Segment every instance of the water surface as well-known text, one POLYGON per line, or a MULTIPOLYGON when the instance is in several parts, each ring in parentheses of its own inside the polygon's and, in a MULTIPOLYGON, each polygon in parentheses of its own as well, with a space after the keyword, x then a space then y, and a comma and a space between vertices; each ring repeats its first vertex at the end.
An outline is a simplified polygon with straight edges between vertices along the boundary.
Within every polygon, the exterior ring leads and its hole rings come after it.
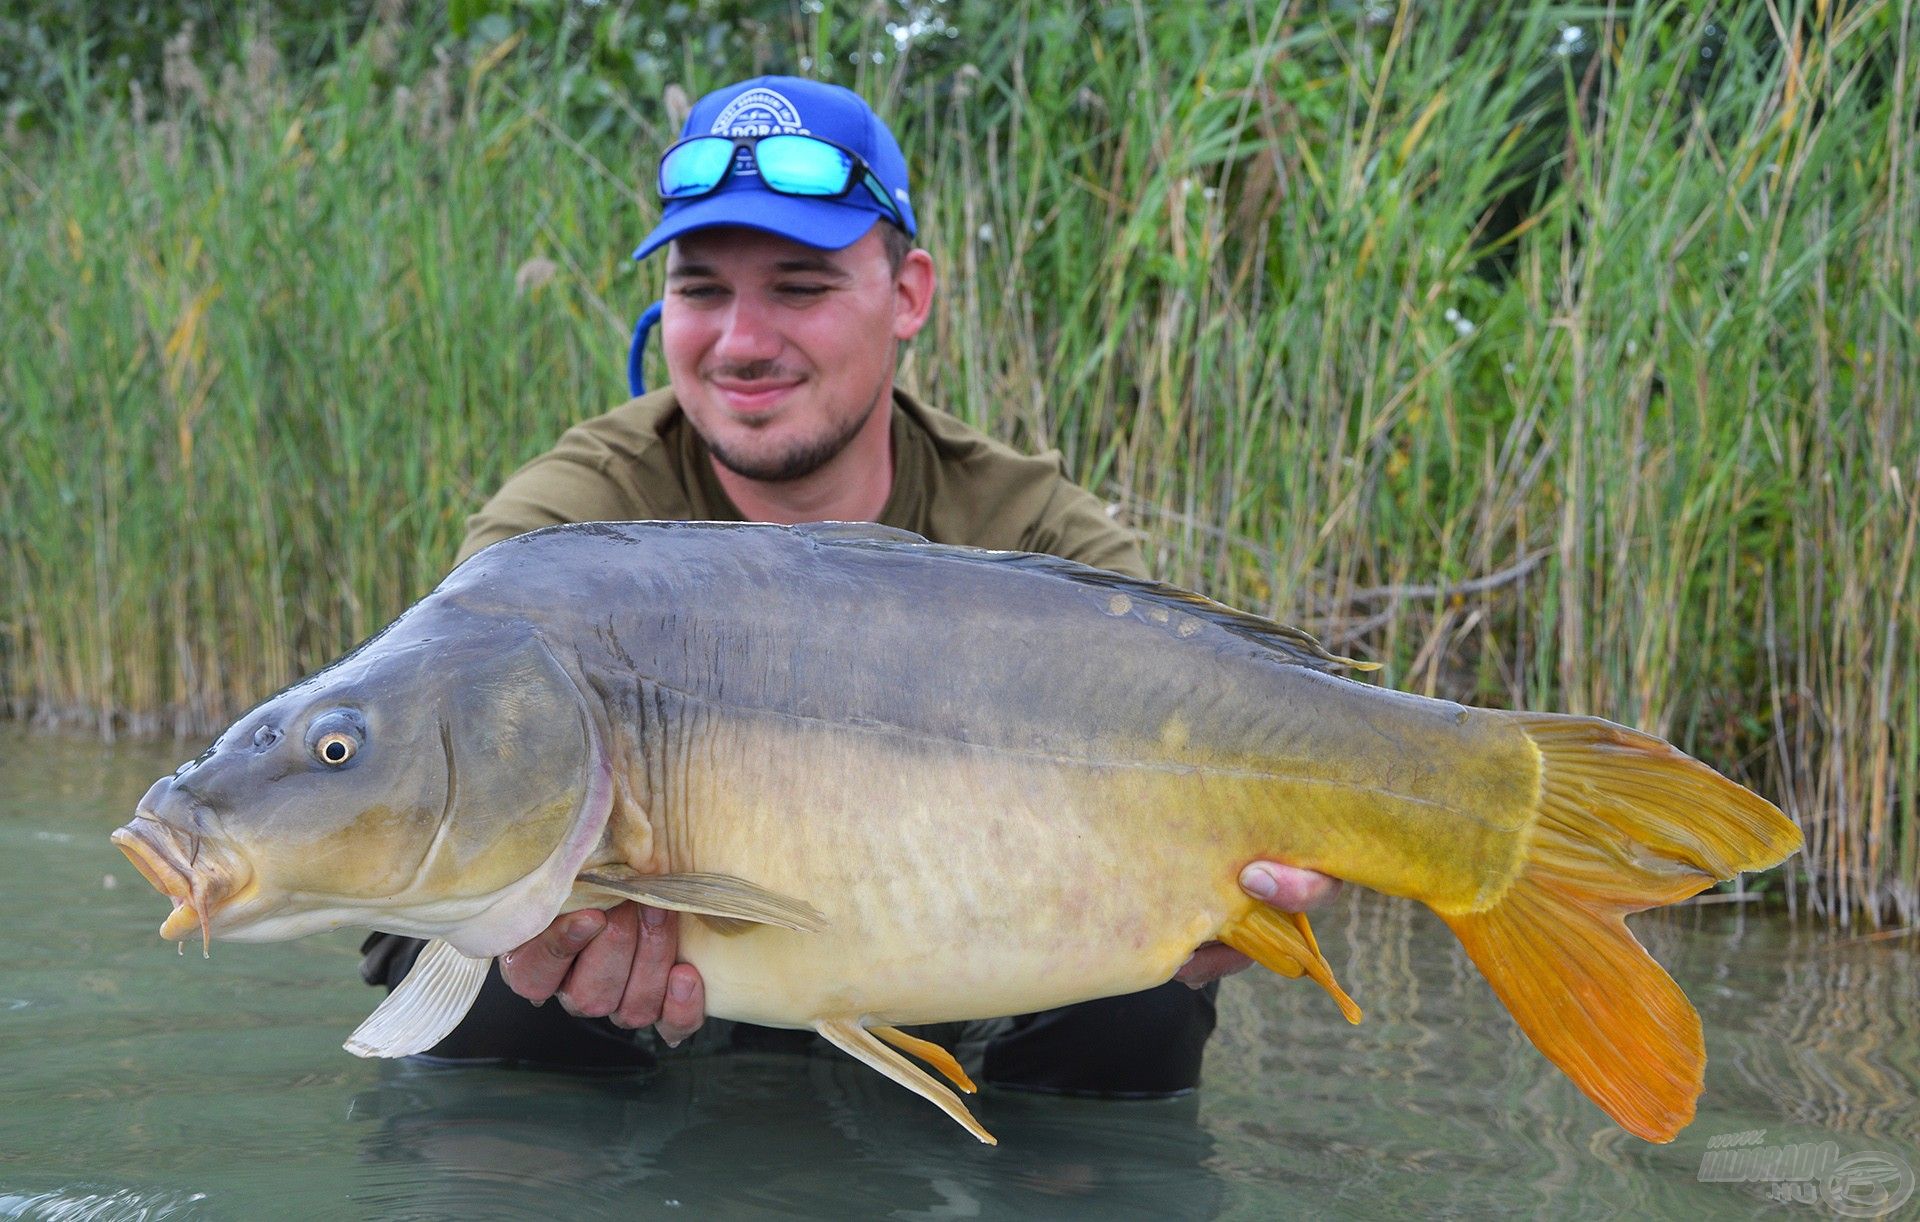
POLYGON ((1053 1098, 990 1090, 974 1106, 1002 1145, 984 1149, 924 1102, 846 1058, 741 1055, 674 1062, 647 1076, 577 1077, 497 1069, 433 1069, 356 1060, 339 1043, 378 999, 355 975, 357 932, 268 946, 217 944, 209 961, 156 938, 168 906, 106 840, 150 782, 199 746, 98 744, 0 727, 0 1095, 0 1217, 59 1218, 878 1217, 1209 1217, 1449 1215, 1832 1217, 1829 1203, 1793 1204, 1794 1184, 1701 1182, 1713 1139, 1770 1147, 1832 1142, 1838 1158, 1875 1154, 1877 1167, 1920 1169, 1920 958, 1913 939, 1847 940, 1728 905, 1635 922, 1642 938, 1683 984, 1705 1018, 1710 1062, 1699 1119, 1670 1146, 1650 1146, 1615 1128, 1525 1042, 1443 926, 1413 905, 1350 894, 1315 922, 1333 967, 1369 1017, 1349 1028, 1318 988, 1253 972, 1229 982, 1201 1092, 1189 1099, 1142 1103, 1053 1098))

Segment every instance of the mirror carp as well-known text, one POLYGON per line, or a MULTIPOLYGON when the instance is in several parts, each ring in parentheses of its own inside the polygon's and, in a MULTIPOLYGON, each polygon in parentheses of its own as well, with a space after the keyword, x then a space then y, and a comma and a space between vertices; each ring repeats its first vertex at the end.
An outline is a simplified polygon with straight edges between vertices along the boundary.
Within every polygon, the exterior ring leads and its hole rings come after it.
POLYGON ((711 1016, 813 1031, 939 1106, 982 1141, 993 1139, 916 1058, 971 1091, 957 1061, 901 1026, 1024 1013, 1161 984, 1203 943, 1217 938, 1280 974, 1313 978, 1358 1022, 1305 920, 1255 903, 1236 884, 1249 860, 1276 859, 1424 903, 1448 923, 1530 1040, 1614 1120, 1643 1139, 1668 1141, 1692 1118, 1706 1062, 1696 1011, 1622 919, 1788 857, 1802 837, 1776 807, 1654 737, 1595 718, 1471 708, 1367 685, 1307 635, 1181 590, 1039 555, 969 550, 863 524, 592 523, 551 527, 486 548, 367 643, 240 717, 204 754, 156 783, 112 840, 175 906, 160 934, 268 942, 353 925, 431 939, 412 972, 347 1041, 360 1056, 405 1056, 435 1045, 466 1014, 493 958, 531 938, 561 912, 634 900, 682 912, 680 956, 701 971, 711 1016))

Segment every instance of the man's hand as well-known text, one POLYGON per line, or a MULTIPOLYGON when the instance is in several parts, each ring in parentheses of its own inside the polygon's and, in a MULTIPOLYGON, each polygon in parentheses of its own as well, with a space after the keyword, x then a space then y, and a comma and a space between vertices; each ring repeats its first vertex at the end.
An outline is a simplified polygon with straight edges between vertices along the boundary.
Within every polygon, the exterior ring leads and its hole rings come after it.
MULTIPOLYGON (((1248 894, 1283 911, 1300 912, 1321 906, 1337 895, 1341 885, 1339 880, 1315 872, 1266 861, 1255 861, 1241 872, 1240 884, 1248 894)), ((1251 966, 1253 960, 1223 944, 1211 941, 1196 949, 1174 978, 1193 989, 1251 966)))
POLYGON ((631 1029, 653 1024, 662 1040, 673 1047, 697 1030, 704 1021, 704 993, 698 971, 690 965, 677 962, 677 913, 624 902, 605 912, 586 910, 560 915, 544 932, 500 958, 502 977, 515 993, 538 1005, 554 997, 567 1012, 578 1017, 608 1017, 616 1025, 631 1029))

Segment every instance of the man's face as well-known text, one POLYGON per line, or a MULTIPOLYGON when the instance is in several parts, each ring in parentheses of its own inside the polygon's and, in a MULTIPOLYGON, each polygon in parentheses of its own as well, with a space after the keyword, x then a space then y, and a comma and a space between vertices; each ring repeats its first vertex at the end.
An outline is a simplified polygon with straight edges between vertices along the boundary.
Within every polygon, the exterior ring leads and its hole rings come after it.
POLYGON ((842 451, 890 395, 898 341, 910 338, 925 320, 932 285, 930 260, 916 250, 897 276, 891 268, 877 227, 844 250, 821 250, 744 227, 701 230, 676 240, 669 251, 661 338, 670 376, 679 404, 722 466, 749 479, 780 483, 809 476, 842 451))

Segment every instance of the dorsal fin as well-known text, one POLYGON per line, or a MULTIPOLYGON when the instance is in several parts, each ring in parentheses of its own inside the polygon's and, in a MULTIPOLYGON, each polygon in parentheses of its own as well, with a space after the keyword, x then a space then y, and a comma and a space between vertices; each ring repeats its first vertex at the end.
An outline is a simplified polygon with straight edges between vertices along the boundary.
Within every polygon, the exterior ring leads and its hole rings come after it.
POLYGON ((1000 565, 1041 573, 1142 603, 1189 615, 1277 653, 1292 664, 1329 673, 1345 670, 1373 671, 1381 664, 1355 660, 1328 652, 1310 633, 1231 607, 1173 585, 1139 578, 1040 553, 989 550, 934 543, 912 532, 868 523, 819 523, 793 527, 827 544, 852 544, 882 550, 903 544, 912 545, 915 553, 968 563, 1000 565))
POLYGON ((1329 673, 1349 669, 1363 671, 1379 670, 1381 664, 1350 659, 1327 651, 1310 633, 1251 613, 1241 611, 1177 586, 1133 577, 1047 555, 1014 552, 977 552, 978 559, 1046 573, 1113 594, 1122 594, 1149 607, 1161 607, 1189 615, 1281 654, 1290 663, 1329 673))
POLYGON ((923 536, 905 529, 867 522, 828 521, 798 524, 788 528, 821 543, 884 543, 918 545, 927 545, 931 542, 923 536))

